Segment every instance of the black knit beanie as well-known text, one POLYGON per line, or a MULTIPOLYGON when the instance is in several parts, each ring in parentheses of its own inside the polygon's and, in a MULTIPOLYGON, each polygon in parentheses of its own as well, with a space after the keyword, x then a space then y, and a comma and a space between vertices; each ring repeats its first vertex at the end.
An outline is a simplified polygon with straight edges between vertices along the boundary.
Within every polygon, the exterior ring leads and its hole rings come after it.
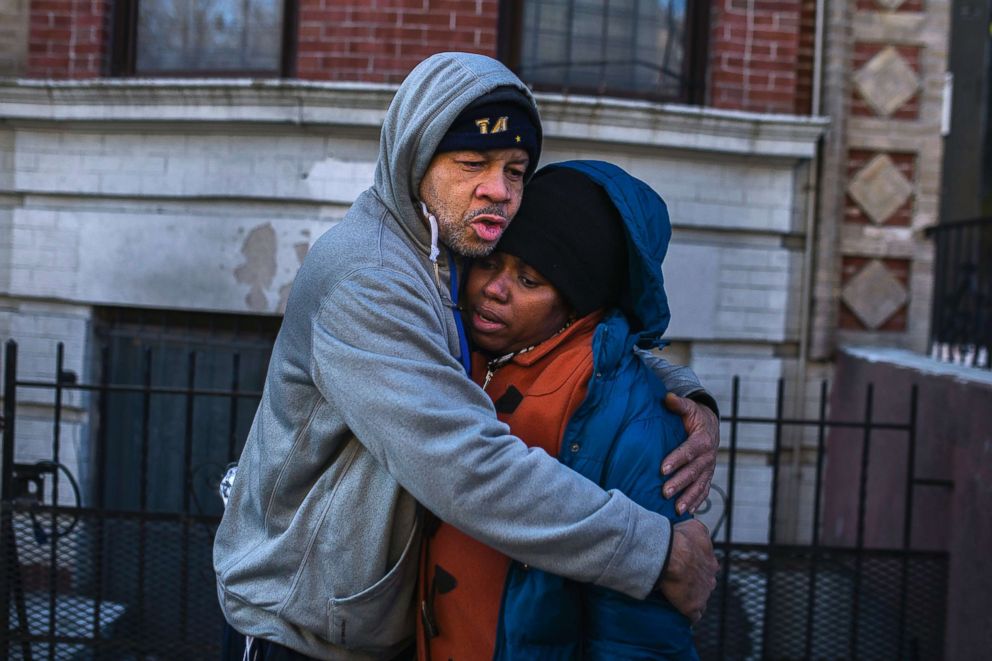
POLYGON ((532 174, 537 165, 541 135, 539 119, 533 106, 523 92, 514 87, 504 86, 478 98, 458 115, 437 147, 435 153, 465 150, 485 151, 492 149, 520 148, 528 153, 530 160, 527 175, 532 174))
POLYGON ((535 269, 553 285, 573 308, 577 316, 583 316, 597 309, 617 304, 626 278, 627 260, 626 236, 620 214, 604 189, 584 174, 567 167, 541 169, 525 188, 521 207, 495 249, 518 257, 535 269))

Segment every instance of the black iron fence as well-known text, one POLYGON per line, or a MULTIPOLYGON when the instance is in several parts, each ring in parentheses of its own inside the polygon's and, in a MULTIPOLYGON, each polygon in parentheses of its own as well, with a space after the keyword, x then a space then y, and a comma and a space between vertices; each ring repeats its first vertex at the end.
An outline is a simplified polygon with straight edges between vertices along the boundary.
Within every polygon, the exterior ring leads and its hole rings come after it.
POLYGON ((935 240, 935 259, 931 341, 931 355, 946 361, 992 369, 992 216, 965 221, 941 223, 928 229, 926 234, 935 240))
MULTIPOLYGON (((181 386, 161 385, 153 376, 153 352, 143 351, 140 383, 111 383, 112 366, 108 349, 100 353, 100 383, 86 384, 64 368, 64 353, 60 344, 51 379, 18 379, 17 346, 8 341, 3 357, 2 582, 4 605, 0 612, 0 659, 76 659, 217 658, 222 622, 216 600, 210 550, 222 506, 215 490, 225 463, 238 455, 260 392, 240 388, 238 353, 227 364, 229 389, 205 387, 202 359, 192 352, 167 371, 184 375, 181 386), (67 460, 66 436, 71 437, 72 461, 67 460)), ((908 398, 908 419, 895 423, 874 421, 871 387, 861 420, 838 420, 827 415, 827 384, 822 386, 818 416, 811 419, 786 417, 781 382, 773 416, 742 415, 740 384, 735 377, 729 413, 725 418, 726 478, 713 493, 714 512, 708 513, 721 566, 718 586, 695 636, 702 659, 764 659, 837 658, 934 659, 942 657, 947 554, 913 550, 911 530, 915 479, 915 387, 908 398), (907 455, 903 542, 898 548, 871 548, 865 541, 868 459, 873 434, 902 434, 907 455), (742 441, 742 432, 758 430, 773 441, 767 459, 769 525, 766 539, 745 544, 735 530, 736 497, 746 485, 737 478, 740 453, 756 454, 753 445, 742 441), (834 488, 824 476, 824 460, 831 442, 860 443, 862 463, 849 469, 857 478, 857 536, 852 540, 824 539, 821 513, 834 488), (776 526, 782 465, 803 448, 814 453, 811 537, 803 543, 783 543, 776 526), (784 443, 789 433, 805 433, 814 446, 784 443)))

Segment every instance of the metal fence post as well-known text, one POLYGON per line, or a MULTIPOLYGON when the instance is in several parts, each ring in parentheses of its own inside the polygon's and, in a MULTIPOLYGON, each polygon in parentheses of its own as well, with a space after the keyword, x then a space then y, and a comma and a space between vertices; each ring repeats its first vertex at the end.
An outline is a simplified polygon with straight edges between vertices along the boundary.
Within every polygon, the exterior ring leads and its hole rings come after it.
POLYGON ((8 340, 5 345, 4 372, 4 383, 3 430, 2 467, 0 467, 0 484, 2 484, 2 499, 5 504, 11 501, 13 497, 13 490, 12 477, 13 473, 16 394, 17 345, 13 340, 8 340))
POLYGON ((766 586, 762 630, 762 654, 768 657, 771 644, 770 634, 771 614, 774 595, 773 585, 775 580, 775 558, 776 528, 778 509, 779 476, 784 412, 784 378, 778 380, 774 432, 774 438, 770 503, 768 543, 767 551, 768 557, 766 576, 766 586))
POLYGON ((858 646, 860 631, 860 622, 861 589, 865 542, 865 528, 867 488, 871 441, 873 405, 873 383, 867 384, 865 415, 863 426, 864 433, 862 443, 861 468, 859 478, 859 492, 854 584, 853 593, 852 615, 849 639, 849 658, 858 658, 858 646))
POLYGON ((819 559, 821 507, 821 498, 825 452, 825 448, 827 393, 827 382, 822 380, 820 389, 819 412, 817 420, 817 454, 814 493, 812 543, 809 573, 809 583, 807 609, 804 658, 813 658, 813 653, 817 580, 817 570, 819 559))
POLYGON ((4 403, 3 407, 2 454, 0 461, 0 510, 3 545, 5 549, 3 566, 0 570, 0 586, 2 584, 3 606, 0 610, 0 658, 9 659, 10 614, 8 605, 12 590, 12 570, 16 565, 16 542, 13 529, 12 514, 9 508, 13 493, 12 484, 16 394, 16 368, 17 346, 13 340, 9 340, 5 345, 3 389, 4 403))
MULTIPOLYGON (((2 495, 0 499, 0 536, 4 550, 4 561, 0 574, 4 602, 0 615, 0 658, 9 658, 10 622, 9 600, 13 597, 18 619, 18 628, 29 634, 25 597, 20 578, 19 560, 13 521, 13 510, 14 488, 13 481, 16 404, 17 343, 9 339, 5 346, 2 467, 2 495)), ((27 638, 23 636, 21 646, 23 660, 32 661, 32 651, 27 638)))
POLYGON ((52 450, 52 508, 50 518, 51 532, 49 536, 49 578, 50 588, 48 598, 49 611, 48 615, 50 635, 48 642, 49 658, 55 658, 56 644, 58 601, 58 544, 59 536, 58 515, 60 503, 59 484, 60 472, 59 474, 61 442, 61 421, 63 401, 64 359, 64 343, 58 342, 56 349, 56 364, 55 375, 52 450))
POLYGON ((725 540, 721 579, 720 630, 718 645, 718 658, 724 659, 726 652, 727 606, 729 589, 729 578, 731 563, 731 553, 734 495, 737 452, 737 429, 739 421, 739 396, 740 382, 739 377, 733 376, 730 427, 730 443, 728 463, 728 487, 725 507, 726 517, 725 540))
POLYGON ((910 401, 910 414, 907 444, 907 466, 903 539, 903 553, 901 561, 900 576, 900 606, 899 615, 898 648, 902 656, 905 642, 907 611, 908 575, 909 569, 908 554, 912 546, 912 533, 915 475, 916 451, 916 434, 918 395, 918 386, 914 383, 911 388, 910 401))

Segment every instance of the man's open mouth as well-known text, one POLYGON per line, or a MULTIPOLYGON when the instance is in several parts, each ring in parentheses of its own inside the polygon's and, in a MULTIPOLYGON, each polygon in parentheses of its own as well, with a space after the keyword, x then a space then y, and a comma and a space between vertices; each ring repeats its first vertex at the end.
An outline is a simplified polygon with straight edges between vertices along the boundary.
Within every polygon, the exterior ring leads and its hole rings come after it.
POLYGON ((494 242, 499 239, 508 224, 505 218, 487 215, 477 217, 471 221, 471 225, 479 238, 488 242, 494 242))

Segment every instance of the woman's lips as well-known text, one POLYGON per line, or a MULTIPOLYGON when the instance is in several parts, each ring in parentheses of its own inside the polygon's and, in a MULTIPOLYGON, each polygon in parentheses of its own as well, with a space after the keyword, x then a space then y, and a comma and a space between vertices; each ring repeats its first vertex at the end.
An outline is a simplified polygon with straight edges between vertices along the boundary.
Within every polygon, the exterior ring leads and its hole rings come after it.
POLYGON ((482 332, 493 332, 503 328, 507 325, 500 317, 491 311, 483 308, 477 308, 473 310, 472 319, 472 324, 475 330, 482 332))

